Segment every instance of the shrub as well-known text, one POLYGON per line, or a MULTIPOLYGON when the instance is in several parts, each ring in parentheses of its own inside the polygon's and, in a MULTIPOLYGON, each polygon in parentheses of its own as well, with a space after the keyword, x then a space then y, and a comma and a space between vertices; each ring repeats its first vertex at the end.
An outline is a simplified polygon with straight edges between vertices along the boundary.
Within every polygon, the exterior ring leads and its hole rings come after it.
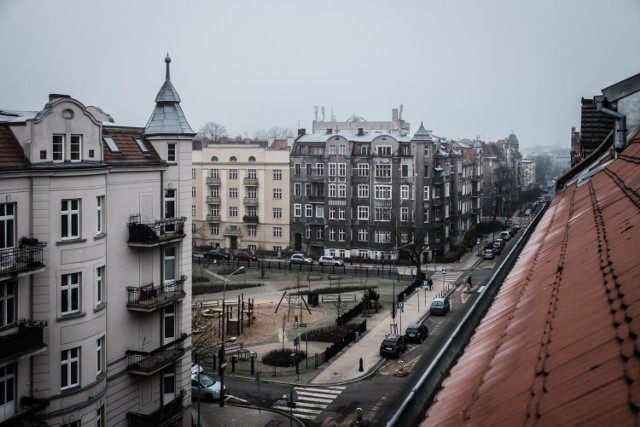
POLYGON ((334 343, 341 339, 351 331, 354 327, 354 325, 346 324, 348 325, 343 325, 330 327, 326 327, 312 330, 302 335, 306 340, 311 341, 327 342, 334 343))
POLYGON ((210 280, 208 277, 204 276, 193 276, 192 279, 192 283, 196 283, 209 282, 210 280))
MULTIPOLYGON (((277 349, 269 352, 262 357, 262 363, 267 365, 281 367, 286 367, 295 366, 295 359, 290 356, 295 353, 295 349, 277 349)), ((298 361, 299 363, 307 358, 305 351, 298 351, 298 361)))

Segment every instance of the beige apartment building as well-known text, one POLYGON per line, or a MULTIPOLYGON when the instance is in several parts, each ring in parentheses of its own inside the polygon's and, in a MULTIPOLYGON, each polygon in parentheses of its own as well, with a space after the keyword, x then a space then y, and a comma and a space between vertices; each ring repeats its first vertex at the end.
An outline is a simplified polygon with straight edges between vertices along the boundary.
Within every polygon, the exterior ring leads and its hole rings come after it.
POLYGON ((289 150, 285 140, 250 142, 232 142, 205 145, 195 144, 192 154, 192 218, 193 244, 199 246, 208 245, 227 249, 232 252, 244 250, 263 256, 276 256, 289 246, 290 239, 289 224, 290 213, 289 202, 289 150))
POLYGON ((169 57, 165 58, 166 78, 155 100, 156 105, 145 128, 119 126, 99 108, 89 107, 67 95, 50 95, 48 103, 34 111, 0 110, 0 423, 8 425, 66 427, 95 426, 190 426, 191 310, 191 219, 189 215, 192 131, 180 107, 180 98, 170 80, 169 57))

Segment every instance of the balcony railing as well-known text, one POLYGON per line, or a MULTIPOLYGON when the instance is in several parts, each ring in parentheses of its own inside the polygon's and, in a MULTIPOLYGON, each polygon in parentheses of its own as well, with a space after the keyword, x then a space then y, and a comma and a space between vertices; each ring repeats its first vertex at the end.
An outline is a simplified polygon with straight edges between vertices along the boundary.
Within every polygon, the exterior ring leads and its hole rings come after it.
POLYGON ((46 348, 43 338, 43 329, 47 326, 46 322, 27 319, 21 319, 18 324, 18 331, 0 337, 0 363, 4 363, 6 360, 15 359, 37 353, 39 351, 46 348))
POLYGON ((139 215, 133 215, 128 225, 129 231, 129 238, 128 242, 129 246, 144 247, 152 247, 162 245, 179 241, 185 237, 184 228, 186 217, 174 218, 159 220, 153 222, 141 223, 139 215))
POLYGON ((219 177, 215 178, 211 177, 207 177, 206 180, 206 184, 209 185, 220 185, 221 183, 221 178, 219 177))
POLYGON ((128 362, 128 371, 133 374, 148 376, 170 365, 183 356, 185 352, 184 347, 184 342, 188 336, 184 332, 181 337, 172 342, 150 352, 131 350, 127 350, 128 362))
POLYGON ((16 275, 34 272, 44 268, 43 259, 43 248, 47 245, 44 243, 38 243, 33 245, 25 245, 18 247, 0 249, 0 277, 8 275, 16 275))
POLYGON ((260 185, 259 184, 259 182, 258 178, 244 178, 243 181, 243 185, 256 186, 260 185))
POLYGON ((3 427, 45 427, 48 425, 45 420, 45 409, 49 402, 47 399, 38 398, 27 396, 23 396, 20 400, 20 411, 10 418, 0 424, 3 427))
POLYGON ((324 196, 325 195, 312 195, 314 196, 309 196, 309 202, 314 203, 323 203, 325 199, 324 196))
POLYGON ((209 204, 220 204, 221 202, 221 198, 219 197, 207 196, 206 199, 206 203, 209 204))
POLYGON ((224 235, 227 236, 241 236, 242 234, 241 230, 239 227, 235 226, 227 226, 224 231, 224 235))
POLYGON ((127 412, 128 427, 163 427, 171 425, 181 418, 183 410, 183 400, 186 392, 182 389, 178 396, 173 400, 159 409, 149 414, 143 414, 132 412, 127 412))
POLYGON ((312 225, 324 225, 325 223, 325 218, 312 217, 310 218, 306 218, 306 220, 307 224, 312 225))
POLYGON ((128 301, 127 305, 128 309, 134 311, 151 312, 170 304, 185 297, 184 284, 187 276, 182 274, 181 278, 172 282, 165 283, 155 288, 152 283, 138 287, 127 287, 128 297, 128 301))
POLYGON ((244 223, 255 224, 259 223, 259 217, 256 215, 244 215, 243 217, 243 221, 244 223))
POLYGON ((209 222, 213 222, 218 223, 222 220, 221 219, 220 215, 206 215, 206 221, 209 222))
POLYGON ((243 201, 243 204, 247 206, 256 206, 258 205, 259 199, 256 197, 245 197, 243 201))

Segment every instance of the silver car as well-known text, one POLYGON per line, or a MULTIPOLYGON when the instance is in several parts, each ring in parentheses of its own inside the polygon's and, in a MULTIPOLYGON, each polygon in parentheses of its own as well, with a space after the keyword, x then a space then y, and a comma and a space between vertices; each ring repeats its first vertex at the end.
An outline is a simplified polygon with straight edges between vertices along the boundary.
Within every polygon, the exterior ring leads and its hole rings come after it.
MULTIPOLYGON (((207 375, 202 373, 198 374, 191 374, 191 393, 193 399, 200 399, 209 402, 220 399, 221 383, 207 375)), ((225 390, 226 392, 226 385, 225 390)))
POLYGON ((313 259, 309 256, 305 254, 293 254, 290 259, 290 263, 293 264, 313 264, 313 259))

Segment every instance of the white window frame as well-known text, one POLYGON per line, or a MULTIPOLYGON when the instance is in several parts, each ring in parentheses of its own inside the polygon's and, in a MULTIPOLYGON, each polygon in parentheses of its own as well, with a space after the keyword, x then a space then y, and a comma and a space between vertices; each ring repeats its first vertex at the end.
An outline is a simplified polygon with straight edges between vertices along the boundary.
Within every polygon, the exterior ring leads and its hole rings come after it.
POLYGON ((61 134, 54 134, 52 141, 52 158, 54 163, 60 162, 64 162, 65 156, 65 135, 61 134))
POLYGON ((168 143, 167 146, 167 161, 170 162, 176 162, 176 144, 174 143, 168 143))
POLYGON ((81 272, 73 272, 75 273, 64 274, 61 276, 60 307, 60 312, 62 316, 79 313, 81 309, 81 272), (64 306, 64 305, 66 305, 66 310, 64 306))
POLYGON ((369 206, 358 206, 358 220, 368 220, 369 218, 369 206))
POLYGON ((236 188, 229 188, 229 197, 235 199, 238 197, 238 189, 236 188))
POLYGON ((103 372, 104 368, 104 335, 96 340, 96 375, 100 375, 103 372))
POLYGON ((278 226, 274 226, 273 229, 273 237, 276 238, 282 238, 282 227, 278 226))
POLYGON ((369 185, 367 184, 358 184, 358 198, 369 198, 369 185))
POLYGON ((273 172, 273 180, 282 180, 282 170, 278 169, 274 169, 273 172))
POLYGON ((273 191, 273 199, 277 200, 281 200, 282 198, 282 189, 280 188, 274 188, 273 191))
POLYGON ((404 200, 409 200, 410 198, 410 187, 407 185, 402 185, 400 188, 400 198, 404 200))
POLYGON ((177 337, 176 331, 177 329, 177 312, 175 304, 170 305, 166 306, 162 309, 162 340, 163 344, 167 344, 173 342, 177 337))
POLYGON ((247 226, 247 232, 248 236, 252 237, 256 237, 257 235, 257 226, 252 224, 248 225, 247 226))
POLYGON ((302 215, 302 205, 298 203, 297 203, 293 205, 294 209, 293 208, 294 217, 301 217, 302 215))
POLYGON ((378 200, 391 200, 392 196, 392 187, 389 185, 375 185, 375 199, 378 200))
POLYGON ((312 204, 306 204, 305 207, 305 215, 307 218, 311 218, 313 215, 313 208, 312 204))
POLYGON ((61 202, 61 240, 74 240, 80 238, 80 211, 81 199, 63 199, 61 202), (66 224, 66 236, 65 233, 63 224, 66 224), (76 229, 74 233, 74 228, 76 229))
POLYGON ((282 219, 282 208, 280 207, 273 207, 273 218, 276 219, 282 219))
POLYGON ((300 183, 294 183, 294 196, 301 196, 302 194, 302 184, 300 183))
POLYGON ((336 176, 336 163, 328 163, 328 176, 332 177, 336 176))
POLYGON ((368 229, 364 228, 360 228, 358 231, 358 240, 362 242, 367 242, 368 240, 368 229))
POLYGON ((82 162, 82 135, 73 135, 72 133, 70 140, 69 154, 70 158, 69 158, 71 162, 82 162))
POLYGON ((104 234, 104 206, 105 196, 97 196, 96 201, 96 234, 104 234))
POLYGON ((232 207, 229 207, 229 215, 231 218, 235 218, 238 217, 238 207, 234 206, 230 206, 232 207))
POLYGON ((344 228, 339 228, 338 231, 338 240, 339 242, 343 242, 345 241, 346 233, 344 228))
POLYGON ((407 207, 401 207, 400 218, 401 222, 408 222, 409 220, 409 208, 407 207))
POLYGON ((168 283, 177 280, 178 275, 177 270, 178 265, 177 260, 177 248, 174 246, 169 246, 164 248, 163 252, 163 276, 163 283, 168 283), (171 276, 167 273, 172 270, 173 274, 171 276), (168 267, 172 267, 171 269, 168 267))
POLYGON ((346 198, 346 184, 339 184, 338 187, 338 198, 346 198))
POLYGON ((328 196, 331 198, 335 198, 337 194, 337 188, 336 184, 329 184, 328 189, 329 187, 329 192, 328 196))
POLYGON ((341 155, 345 155, 346 153, 346 144, 340 144, 338 147, 338 154, 341 155))
POLYGON ((95 268, 95 303, 96 307, 100 306, 104 303, 105 299, 105 276, 104 278, 105 272, 105 266, 103 265, 95 268))
POLYGON ((423 200, 425 201, 429 201, 430 199, 430 187, 428 186, 424 186, 423 191, 423 200))
POLYGON ((346 175, 347 164, 345 163, 339 163, 338 166, 338 176, 343 177, 347 176, 346 175))
POLYGON ((391 156, 392 154, 392 146, 390 145, 380 145, 376 146, 376 154, 379 156, 391 156))
POLYGON ((61 390, 66 390, 80 385, 80 360, 81 348, 79 347, 61 351, 61 390))
POLYGON ((0 283, 0 305, 1 309, 0 322, 0 327, 14 326, 17 322, 17 282, 13 281, 4 281, 0 283))
POLYGON ((369 170, 370 168, 368 163, 358 163, 358 176, 361 177, 368 177, 369 175, 369 170))

